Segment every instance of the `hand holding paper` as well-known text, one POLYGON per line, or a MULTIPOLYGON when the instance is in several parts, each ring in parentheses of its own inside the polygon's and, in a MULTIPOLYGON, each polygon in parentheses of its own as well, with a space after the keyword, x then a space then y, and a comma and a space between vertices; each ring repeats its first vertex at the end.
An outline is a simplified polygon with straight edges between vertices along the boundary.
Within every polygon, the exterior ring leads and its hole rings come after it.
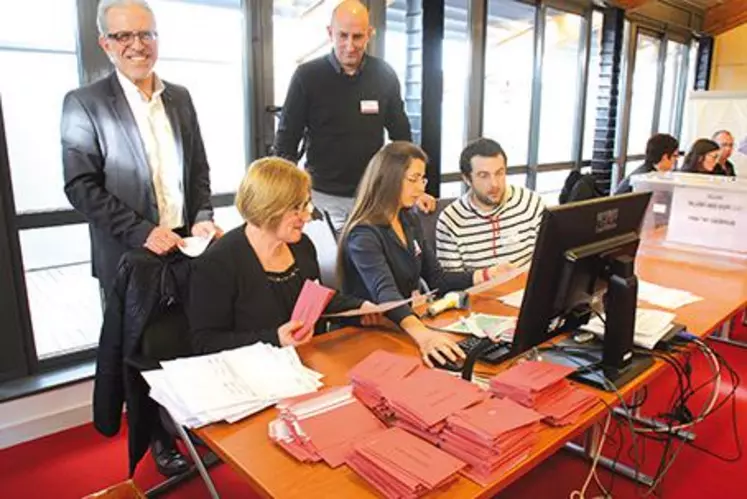
POLYGON ((193 258, 200 256, 207 248, 212 239, 216 234, 215 230, 214 230, 205 235, 198 235, 185 238, 182 240, 182 244, 178 246, 181 252, 186 255, 193 258))
POLYGON ((291 316, 291 321, 300 321, 304 324, 292 332, 293 339, 297 341, 307 336, 321 316, 324 310, 336 292, 321 285, 314 281, 306 280, 299 296, 298 297, 291 316))
POLYGON ((278 327, 278 337, 281 346, 295 346, 303 344, 311 340, 310 329, 304 327, 304 321, 292 320, 278 327), (300 333, 303 330, 308 331, 304 334, 300 333))

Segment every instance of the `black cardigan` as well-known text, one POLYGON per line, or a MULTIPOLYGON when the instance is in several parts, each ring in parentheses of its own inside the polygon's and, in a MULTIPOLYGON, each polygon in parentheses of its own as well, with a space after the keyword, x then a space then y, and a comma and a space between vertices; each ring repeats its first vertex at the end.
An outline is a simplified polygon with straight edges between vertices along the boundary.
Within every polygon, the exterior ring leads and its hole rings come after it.
MULTIPOLYGON (((251 344, 261 341, 279 346, 277 328, 289 321, 290 317, 275 299, 265 272, 246 236, 244 225, 228 232, 201 256, 193 261, 188 312, 193 344, 196 353, 208 353, 251 344)), ((298 243, 289 245, 302 279, 318 279, 320 274, 314 246, 308 236, 304 235, 298 243)), ((363 300, 336 294, 324 312, 331 313, 359 307, 363 300)))
MULTIPOLYGON (((401 211, 399 216, 407 241, 407 248, 403 245, 391 226, 367 225, 358 225, 352 229, 343 244, 344 266, 343 289, 344 293, 378 303, 409 298, 418 287, 420 278, 424 278, 430 289, 438 289, 440 294, 453 290, 464 289, 472 285, 473 272, 444 272, 423 234, 420 224, 416 216, 408 211, 401 211)), ((396 323, 414 313, 410 307, 405 305, 388 312, 387 317, 396 323)))

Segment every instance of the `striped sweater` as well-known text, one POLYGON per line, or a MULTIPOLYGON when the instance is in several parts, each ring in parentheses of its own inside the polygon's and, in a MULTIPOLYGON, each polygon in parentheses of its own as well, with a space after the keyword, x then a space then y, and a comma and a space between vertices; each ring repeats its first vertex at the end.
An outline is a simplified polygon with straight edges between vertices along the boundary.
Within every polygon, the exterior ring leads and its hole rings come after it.
POLYGON ((541 197, 534 192, 521 187, 509 185, 506 200, 502 205, 489 212, 481 212, 472 204, 469 192, 445 208, 438 218, 436 229, 436 242, 438 259, 444 269, 450 271, 475 270, 502 263, 510 263, 520 267, 530 263, 544 207, 541 197))

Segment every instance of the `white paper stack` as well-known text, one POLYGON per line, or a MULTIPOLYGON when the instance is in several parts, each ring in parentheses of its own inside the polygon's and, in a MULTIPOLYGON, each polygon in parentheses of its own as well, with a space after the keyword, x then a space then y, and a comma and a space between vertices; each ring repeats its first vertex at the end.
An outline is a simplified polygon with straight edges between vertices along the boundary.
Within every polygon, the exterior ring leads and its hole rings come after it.
POLYGON ((660 307, 672 310, 677 309, 683 306, 702 300, 703 298, 687 291, 662 286, 642 280, 638 280, 638 299, 660 307))
MULTIPOLYGON (((634 334, 634 344, 642 348, 653 349, 656 344, 671 330, 675 317, 674 313, 658 310, 638 307, 636 311, 636 316, 634 334)), ((601 319, 595 316, 582 328, 601 337, 604 337, 605 326, 601 319)))
POLYGON ((162 369, 141 373, 151 388, 150 396, 168 410, 177 423, 189 428, 195 428, 219 421, 234 422, 274 404, 283 399, 317 391, 322 386, 321 379, 323 375, 303 366, 293 347, 278 348, 264 343, 257 343, 252 345, 208 355, 161 362, 162 369))

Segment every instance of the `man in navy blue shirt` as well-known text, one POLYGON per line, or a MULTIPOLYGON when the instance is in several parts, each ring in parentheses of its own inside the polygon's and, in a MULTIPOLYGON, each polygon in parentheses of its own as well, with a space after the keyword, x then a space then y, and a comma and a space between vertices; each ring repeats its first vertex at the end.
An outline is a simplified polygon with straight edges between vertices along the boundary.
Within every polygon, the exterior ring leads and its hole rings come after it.
MULTIPOLYGON (((298 67, 291 80, 282 112, 274 144, 275 153, 295 162, 299 160, 299 143, 304 136, 306 143, 306 168, 312 178, 312 199, 315 206, 327 212, 338 230, 342 227, 351 209, 358 184, 370 159, 383 146, 385 128, 391 140, 412 141, 411 128, 403 106, 398 78, 392 68, 383 60, 366 54, 366 48, 373 31, 367 9, 358 0, 346 0, 339 4, 333 12, 328 32, 333 48, 330 54, 307 62, 298 67)), ((427 212, 435 208, 435 199, 425 194, 418 204, 427 212)))

